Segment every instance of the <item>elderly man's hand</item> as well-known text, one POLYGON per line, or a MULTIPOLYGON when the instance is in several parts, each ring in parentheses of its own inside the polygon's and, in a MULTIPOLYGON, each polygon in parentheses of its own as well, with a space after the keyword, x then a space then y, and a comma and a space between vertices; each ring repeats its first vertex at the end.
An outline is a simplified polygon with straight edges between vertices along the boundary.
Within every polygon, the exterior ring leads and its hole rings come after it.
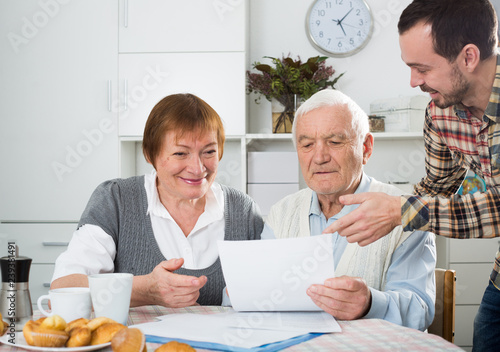
POLYGON ((340 197, 340 202, 344 205, 361 204, 357 209, 342 217, 324 230, 323 233, 333 233, 338 232, 339 235, 345 236, 348 242, 352 243, 357 242, 361 246, 365 246, 375 241, 391 232, 396 226, 401 225, 401 198, 398 196, 391 196, 384 193, 365 193, 345 195, 340 197))
POLYGON ((207 276, 196 277, 176 274, 172 272, 182 267, 183 259, 180 259, 173 259, 159 263, 150 274, 138 277, 134 282, 134 286, 131 304, 135 306, 146 304, 155 304, 174 308, 185 307, 195 305, 200 293, 199 290, 207 283, 207 276))
POLYGON ((325 281, 324 285, 313 285, 307 290, 307 294, 311 297, 314 303, 319 307, 336 318, 342 320, 352 320, 360 318, 367 314, 371 306, 371 292, 363 279, 354 277, 343 276, 336 278, 332 278, 325 281))

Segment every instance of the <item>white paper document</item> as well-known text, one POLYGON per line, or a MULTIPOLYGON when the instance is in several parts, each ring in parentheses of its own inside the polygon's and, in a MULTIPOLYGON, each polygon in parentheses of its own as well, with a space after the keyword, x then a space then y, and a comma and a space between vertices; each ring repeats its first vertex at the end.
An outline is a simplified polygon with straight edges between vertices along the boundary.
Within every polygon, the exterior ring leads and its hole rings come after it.
POLYGON ((236 328, 258 329, 280 331, 294 331, 302 334, 311 333, 323 333, 340 332, 341 328, 333 316, 325 312, 311 311, 306 312, 238 312, 226 313, 225 316, 219 313, 218 318, 226 319, 226 325, 236 328))
POLYGON ((135 325, 130 327, 139 328, 144 334, 168 338, 213 343, 244 348, 252 348, 289 339, 312 332, 340 332, 341 328, 333 317, 323 312, 259 312, 243 313, 231 311, 227 313, 211 314, 171 314, 160 317, 161 321, 135 325))
POLYGON ((281 331, 258 329, 259 330, 232 327, 227 325, 225 319, 218 318, 216 314, 203 315, 197 314, 173 314, 160 321, 136 325, 132 327, 139 328, 144 334, 169 338, 212 343, 216 343, 235 347, 250 348, 256 347, 275 342, 285 340, 305 334, 298 331, 281 331))
POLYGON ((326 279, 334 277, 334 266, 332 240, 332 234, 327 234, 308 237, 287 239, 251 241, 218 241, 220 259, 223 272, 232 306, 237 311, 320 311, 305 291, 313 284, 323 284, 326 279))

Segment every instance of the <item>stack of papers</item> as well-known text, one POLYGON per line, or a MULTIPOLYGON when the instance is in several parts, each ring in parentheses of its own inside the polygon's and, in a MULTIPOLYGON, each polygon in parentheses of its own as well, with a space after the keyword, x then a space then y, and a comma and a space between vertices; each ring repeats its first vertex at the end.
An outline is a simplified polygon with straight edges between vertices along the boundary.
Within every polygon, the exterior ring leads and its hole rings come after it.
POLYGON ((195 314, 189 313, 168 315, 159 317, 160 321, 131 326, 140 329, 147 337, 147 342, 165 343, 172 340, 188 343, 191 347, 224 351, 276 351, 315 337, 323 333, 340 332, 341 328, 332 316, 323 312, 259 312, 243 313, 232 310, 226 313, 212 314, 195 314))

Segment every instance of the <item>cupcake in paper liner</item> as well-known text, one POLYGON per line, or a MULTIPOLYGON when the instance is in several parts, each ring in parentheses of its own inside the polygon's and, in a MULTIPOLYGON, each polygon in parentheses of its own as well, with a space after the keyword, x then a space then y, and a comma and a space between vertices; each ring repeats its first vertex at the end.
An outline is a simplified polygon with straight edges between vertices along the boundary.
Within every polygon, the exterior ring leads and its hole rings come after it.
POLYGON ((69 337, 68 333, 62 330, 47 329, 40 327, 31 332, 32 337, 34 346, 43 347, 64 347, 65 344, 69 337))

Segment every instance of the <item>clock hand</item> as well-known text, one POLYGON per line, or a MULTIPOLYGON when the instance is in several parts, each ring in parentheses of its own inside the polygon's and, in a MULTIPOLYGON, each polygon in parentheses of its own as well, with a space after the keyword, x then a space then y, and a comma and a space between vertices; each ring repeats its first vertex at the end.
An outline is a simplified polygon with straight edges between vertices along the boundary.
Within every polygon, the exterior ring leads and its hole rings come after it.
POLYGON ((346 33, 343 27, 341 22, 339 21, 337 24, 338 26, 339 24, 344 34, 345 37, 346 35, 346 33))
POLYGON ((350 8, 352 9, 348 11, 348 12, 342 19, 338 20, 338 24, 341 25, 341 23, 350 13, 351 11, 352 13, 353 8, 350 8))
POLYGON ((346 23, 342 24, 345 26, 347 26, 353 28, 359 29, 359 27, 358 26, 354 26, 350 24, 346 23))

